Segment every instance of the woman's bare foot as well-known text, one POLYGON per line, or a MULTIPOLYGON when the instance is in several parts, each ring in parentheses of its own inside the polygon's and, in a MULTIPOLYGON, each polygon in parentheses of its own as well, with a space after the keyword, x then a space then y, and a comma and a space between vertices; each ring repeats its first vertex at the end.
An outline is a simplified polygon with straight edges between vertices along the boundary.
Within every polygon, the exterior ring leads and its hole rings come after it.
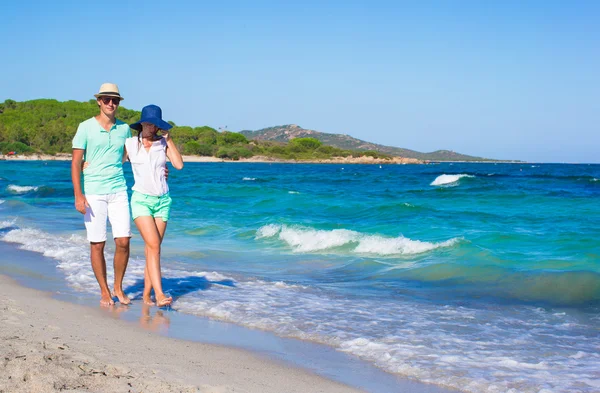
POLYGON ((157 306, 161 307, 170 306, 173 300, 172 297, 167 297, 163 294, 159 294, 161 295, 156 295, 156 302, 157 306))
POLYGON ((152 300, 150 296, 145 296, 144 294, 143 299, 143 303, 146 305, 150 306, 154 306, 155 304, 152 300))
POLYGON ((114 296, 115 296, 118 298, 120 303, 124 305, 128 305, 132 302, 131 301, 125 294, 122 290, 117 291, 116 289, 113 289, 114 296))

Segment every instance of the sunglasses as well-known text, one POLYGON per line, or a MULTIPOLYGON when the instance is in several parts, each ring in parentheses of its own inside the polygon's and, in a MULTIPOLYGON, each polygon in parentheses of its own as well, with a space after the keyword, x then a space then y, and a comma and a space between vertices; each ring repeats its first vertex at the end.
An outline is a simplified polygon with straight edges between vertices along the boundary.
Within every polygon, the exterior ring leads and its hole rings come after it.
POLYGON ((113 104, 115 105, 119 105, 120 102, 120 98, 105 97, 101 97, 101 101, 106 105, 107 105, 112 101, 113 104))

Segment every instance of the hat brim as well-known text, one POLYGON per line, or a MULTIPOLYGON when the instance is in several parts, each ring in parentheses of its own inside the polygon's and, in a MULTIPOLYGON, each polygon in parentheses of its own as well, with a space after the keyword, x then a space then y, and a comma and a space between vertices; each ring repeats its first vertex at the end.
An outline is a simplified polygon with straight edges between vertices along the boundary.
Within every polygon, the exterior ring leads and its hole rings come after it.
POLYGON ((143 118, 139 121, 130 125, 130 129, 131 128, 135 130, 140 131, 142 130, 142 123, 146 122, 150 123, 154 125, 160 129, 166 131, 172 128, 172 125, 159 118, 155 117, 150 117, 148 118, 143 118))
POLYGON ((105 93, 98 93, 93 96, 97 98, 104 97, 113 97, 121 99, 119 100, 124 100, 124 98, 117 93, 107 92, 105 93))

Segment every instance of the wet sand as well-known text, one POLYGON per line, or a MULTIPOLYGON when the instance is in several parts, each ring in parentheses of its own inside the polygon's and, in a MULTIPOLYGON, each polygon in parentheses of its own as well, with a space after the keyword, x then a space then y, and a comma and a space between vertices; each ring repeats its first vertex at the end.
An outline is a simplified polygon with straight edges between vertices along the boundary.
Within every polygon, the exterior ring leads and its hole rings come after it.
POLYGON ((120 319, 107 317, 106 311, 53 299, 47 293, 20 286, 6 276, 0 275, 0 286, 6 296, 0 298, 0 361, 0 392, 52 392, 59 391, 90 392, 289 392, 358 392, 358 390, 324 378, 299 368, 294 368, 243 350, 170 338, 139 328, 120 319))

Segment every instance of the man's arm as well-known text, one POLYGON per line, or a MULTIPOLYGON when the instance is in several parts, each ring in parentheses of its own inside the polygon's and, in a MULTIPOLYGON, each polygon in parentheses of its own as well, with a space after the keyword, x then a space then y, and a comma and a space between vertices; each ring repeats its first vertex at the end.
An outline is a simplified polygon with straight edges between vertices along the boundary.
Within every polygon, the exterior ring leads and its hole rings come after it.
POLYGON ((82 163, 83 159, 84 149, 73 149, 72 158, 71 170, 71 174, 74 192, 75 202, 75 206, 76 210, 83 214, 87 213, 86 212, 86 207, 90 207, 82 191, 81 182, 82 163))

